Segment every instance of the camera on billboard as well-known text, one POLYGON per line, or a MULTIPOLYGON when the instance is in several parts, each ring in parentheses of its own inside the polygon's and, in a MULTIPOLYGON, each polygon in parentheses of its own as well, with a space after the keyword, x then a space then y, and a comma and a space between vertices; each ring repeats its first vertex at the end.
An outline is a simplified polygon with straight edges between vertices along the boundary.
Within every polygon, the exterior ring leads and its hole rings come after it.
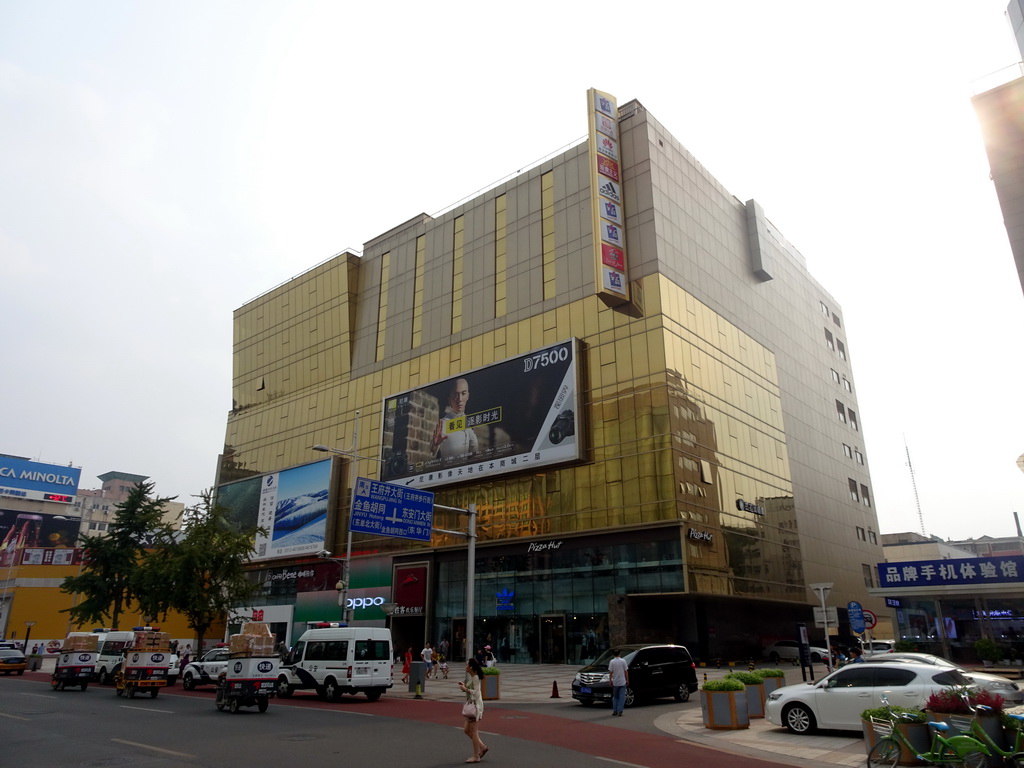
POLYGON ((408 462, 405 451, 395 451, 386 461, 387 467, 392 476, 401 476, 408 470, 408 462))
POLYGON ((569 410, 565 410, 557 416, 552 425, 549 434, 550 441, 555 444, 560 444, 566 437, 575 435, 574 411, 569 410))

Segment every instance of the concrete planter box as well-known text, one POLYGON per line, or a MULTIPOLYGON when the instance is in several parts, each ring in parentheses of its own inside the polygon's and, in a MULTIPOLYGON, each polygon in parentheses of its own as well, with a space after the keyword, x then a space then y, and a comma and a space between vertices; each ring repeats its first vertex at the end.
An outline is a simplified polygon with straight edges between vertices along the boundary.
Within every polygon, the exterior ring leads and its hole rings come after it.
MULTIPOLYGON (((924 764, 918 760, 915 755, 925 752, 929 749, 931 737, 928 726, 923 723, 899 723, 894 726, 910 743, 916 749, 911 753, 905 746, 901 744, 901 752, 898 764, 902 766, 911 766, 924 764)), ((862 721, 862 729, 865 746, 865 754, 870 753, 871 748, 876 744, 879 738, 875 732, 870 722, 862 721)))
POLYGON ((765 701, 767 700, 767 696, 774 691, 786 685, 786 681, 784 677, 766 677, 763 682, 765 701))
MULTIPOLYGON (((952 715, 927 711, 928 719, 932 721, 948 722, 953 730, 949 733, 961 733, 973 736, 970 730, 972 721, 976 721, 981 728, 998 747, 1005 750, 1008 745, 1007 736, 1002 727, 1001 718, 998 714, 980 715, 952 715)), ((987 764, 992 768, 1000 768, 1004 762, 1002 756, 994 753, 987 757, 987 764)))
POLYGON ((710 691, 700 690, 700 699, 704 726, 709 729, 725 730, 730 729, 745 729, 749 727, 749 717, 747 707, 747 691, 710 691))
POLYGON ((764 718, 765 714, 764 708, 767 694, 765 685, 762 683, 756 685, 746 684, 747 712, 750 719, 764 718))
POLYGON ((496 700, 500 699, 500 675, 487 675, 485 674, 482 681, 481 695, 484 700, 496 700))

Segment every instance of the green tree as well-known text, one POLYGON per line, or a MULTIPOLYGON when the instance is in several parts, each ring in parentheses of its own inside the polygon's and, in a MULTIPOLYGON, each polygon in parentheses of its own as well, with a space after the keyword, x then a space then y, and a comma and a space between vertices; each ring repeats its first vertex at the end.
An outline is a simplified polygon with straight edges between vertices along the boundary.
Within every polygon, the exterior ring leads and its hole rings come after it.
POLYGON ((165 504, 176 497, 161 498, 152 496, 155 484, 140 482, 131 489, 125 501, 116 505, 114 518, 105 536, 87 536, 82 539, 83 565, 80 575, 65 578, 61 585, 62 592, 79 595, 75 605, 62 611, 70 613, 75 624, 108 623, 116 630, 122 614, 130 610, 133 603, 139 604, 144 589, 148 589, 150 580, 145 574, 148 549, 164 545, 170 540, 171 528, 163 522, 165 504))
POLYGON ((229 519, 226 508, 214 505, 211 490, 202 493, 197 504, 185 510, 181 530, 170 545, 152 554, 148 561, 145 578, 152 586, 139 601, 142 610, 155 616, 165 617, 169 610, 179 611, 187 619, 189 627, 196 632, 197 648, 201 648, 206 632, 232 608, 246 603, 261 593, 261 587, 247 577, 246 566, 252 554, 257 529, 242 530, 229 519))

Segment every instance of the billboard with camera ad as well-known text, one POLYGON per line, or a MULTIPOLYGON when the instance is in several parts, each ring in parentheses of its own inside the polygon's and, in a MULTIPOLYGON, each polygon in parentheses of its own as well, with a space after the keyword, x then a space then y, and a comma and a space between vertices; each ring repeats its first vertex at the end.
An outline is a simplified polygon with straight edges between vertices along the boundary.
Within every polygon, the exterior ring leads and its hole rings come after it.
POLYGON ((578 400, 578 342, 575 338, 386 398, 383 405, 381 480, 410 487, 442 486, 579 460, 582 454, 578 400))
POLYGON ((42 513, 31 513, 0 509, 0 568, 26 564, 44 564, 44 550, 55 550, 61 552, 53 563, 54 554, 49 555, 50 564, 73 564, 65 561, 69 558, 74 561, 74 548, 78 538, 81 519, 42 513))
POLYGON ((333 465, 331 458, 219 486, 215 503, 228 509, 230 519, 244 528, 264 528, 264 533, 257 535, 251 561, 259 561, 317 553, 333 535, 329 498, 333 465))

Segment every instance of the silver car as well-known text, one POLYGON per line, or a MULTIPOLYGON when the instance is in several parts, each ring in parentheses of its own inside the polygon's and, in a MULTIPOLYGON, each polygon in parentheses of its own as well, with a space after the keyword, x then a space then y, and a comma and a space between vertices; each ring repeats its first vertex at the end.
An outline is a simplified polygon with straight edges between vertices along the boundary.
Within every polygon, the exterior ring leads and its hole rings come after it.
MULTIPOLYGON (((777 663, 781 660, 791 661, 796 665, 799 661, 799 643, 795 640, 780 640, 775 643, 766 647, 763 653, 764 657, 773 663, 777 663)), ((828 659, 828 652, 825 648, 811 645, 809 649, 811 663, 820 663, 828 659)))
POLYGON ((965 670, 955 663, 947 659, 929 654, 913 652, 894 652, 874 655, 868 660, 872 663, 890 663, 894 662, 913 663, 922 663, 940 667, 957 669, 972 680, 978 688, 1002 696, 1009 706, 1017 706, 1024 703, 1024 692, 1018 684, 1004 677, 980 672, 965 670))

